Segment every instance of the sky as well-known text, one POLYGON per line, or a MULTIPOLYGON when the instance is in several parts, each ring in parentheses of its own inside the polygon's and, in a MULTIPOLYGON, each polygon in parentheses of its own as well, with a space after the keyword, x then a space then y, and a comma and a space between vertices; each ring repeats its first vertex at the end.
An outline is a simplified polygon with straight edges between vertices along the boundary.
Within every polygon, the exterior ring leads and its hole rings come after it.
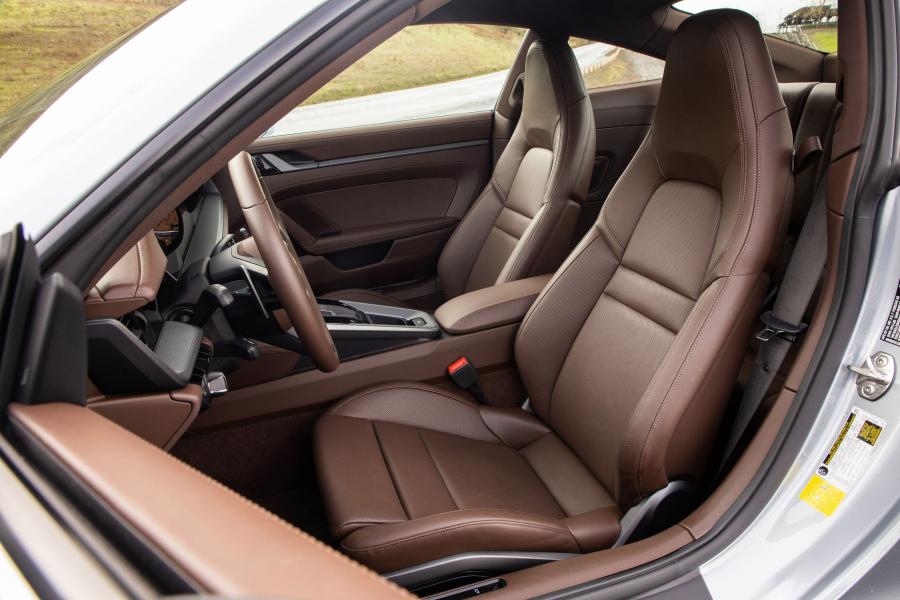
POLYGON ((673 5, 677 8, 691 13, 695 13, 716 8, 736 8, 751 14, 759 21, 763 32, 775 31, 786 15, 801 7, 813 4, 813 0, 684 0, 673 5))

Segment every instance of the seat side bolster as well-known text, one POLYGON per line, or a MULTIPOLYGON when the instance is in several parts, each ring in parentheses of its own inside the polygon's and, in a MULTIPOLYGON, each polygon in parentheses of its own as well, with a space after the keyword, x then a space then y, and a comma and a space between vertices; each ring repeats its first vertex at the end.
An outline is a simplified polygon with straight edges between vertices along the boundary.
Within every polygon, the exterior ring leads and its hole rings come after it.
POLYGON ((372 421, 383 421, 455 435, 475 440, 498 443, 498 437, 485 425, 476 402, 451 391, 426 384, 409 382, 394 382, 371 387, 350 396, 332 407, 326 415, 348 417, 372 421))
POLYGON ((593 113, 589 98, 585 95, 565 111, 559 135, 554 141, 554 160, 541 206, 498 277, 497 282, 501 283, 529 276, 551 272, 557 269, 572 248, 572 237, 580 210, 580 204, 587 195, 594 160, 596 140, 593 113))
POLYGON ((577 541, 582 552, 590 552, 610 548, 616 541, 621 530, 621 514, 617 506, 609 506, 566 518, 562 520, 577 541))
POLYGON ((494 434, 500 440, 505 444, 516 450, 522 449, 551 432, 548 427, 533 415, 517 407, 506 407, 484 406, 480 408, 481 416, 485 424, 494 434))
POLYGON ((556 552, 579 552, 580 548, 570 529, 560 520, 536 514, 507 510, 485 509, 463 509, 429 516, 401 523, 366 527, 355 531, 343 539, 341 547, 344 552, 380 572, 385 572, 478 548, 483 551, 499 551, 506 550, 556 552))

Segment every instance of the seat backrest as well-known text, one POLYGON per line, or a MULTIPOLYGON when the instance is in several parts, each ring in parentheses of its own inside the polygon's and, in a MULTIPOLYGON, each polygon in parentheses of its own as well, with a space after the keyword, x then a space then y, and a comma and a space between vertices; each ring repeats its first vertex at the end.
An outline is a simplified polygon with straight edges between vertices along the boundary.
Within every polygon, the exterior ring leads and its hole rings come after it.
POLYGON ((700 476, 768 282, 766 267, 770 252, 779 242, 792 193, 790 124, 758 24, 747 14, 731 10, 717 10, 690 17, 681 25, 670 46, 656 113, 647 137, 611 193, 593 227, 559 269, 523 321, 516 342, 517 363, 536 414, 558 434, 625 508, 677 477, 700 476))
POLYGON ((520 119, 487 184, 446 245, 439 259, 437 270, 442 292, 446 300, 470 291, 535 275, 553 272, 569 252, 581 202, 587 191, 594 158, 595 136, 592 108, 573 52, 564 39, 538 39, 531 45, 526 56, 523 105, 520 119))

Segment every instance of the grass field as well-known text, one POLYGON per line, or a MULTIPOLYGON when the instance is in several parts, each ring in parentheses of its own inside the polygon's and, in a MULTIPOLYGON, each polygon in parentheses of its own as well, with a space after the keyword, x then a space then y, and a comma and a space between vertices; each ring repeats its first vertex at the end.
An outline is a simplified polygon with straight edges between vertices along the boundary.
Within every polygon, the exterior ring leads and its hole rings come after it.
MULTIPOLYGON (((0 113, 35 90, 45 86, 73 66, 180 1, 176 0, 0 0, 0 113)), ((400 32, 344 72, 305 102, 310 104, 457 80, 502 70, 509 67, 523 38, 524 30, 508 27, 492 27, 476 25, 430 25, 408 28, 400 32)), ((598 87, 648 78, 645 64, 637 65, 633 58, 620 56, 603 67, 586 74, 588 87, 598 87)), ((588 42, 576 39, 573 46, 588 42)))
MULTIPOLYGON (((35 90, 44 86, 74 65, 175 4, 180 0, 0 0, 0 112, 35 90)), ((310 104, 455 80, 507 69, 515 55, 524 33, 522 29, 463 25, 440 25, 408 28, 397 34, 312 96, 305 104, 310 104)), ((640 80, 634 61, 619 56, 604 67, 586 75, 588 88, 640 80)), ((811 40, 822 51, 831 52, 837 50, 837 32, 835 26, 804 30, 811 40)))
POLYGON ((178 0, 0 0, 0 112, 35 90, 42 87, 77 63, 178 2, 178 0))
POLYGON ((831 27, 827 27, 808 29, 804 30, 812 43, 821 51, 830 53, 838 51, 837 29, 836 25, 831 27))
POLYGON ((404 29, 349 68, 307 100, 304 105, 457 80, 498 71, 509 67, 524 36, 524 29, 489 27, 474 25, 428 25, 404 29))

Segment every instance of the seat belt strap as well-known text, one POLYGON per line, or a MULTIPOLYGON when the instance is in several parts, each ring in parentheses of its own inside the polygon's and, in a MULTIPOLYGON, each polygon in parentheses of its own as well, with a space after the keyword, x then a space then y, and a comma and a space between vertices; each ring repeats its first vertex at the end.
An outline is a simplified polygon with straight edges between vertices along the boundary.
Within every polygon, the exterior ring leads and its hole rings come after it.
POLYGON ((827 187, 825 183, 827 168, 816 187, 813 200, 799 236, 780 287, 777 293, 773 309, 762 316, 764 327, 756 336, 761 342, 752 371, 737 409, 733 425, 725 444, 719 471, 720 475, 733 458, 776 375, 783 363, 791 345, 806 327, 802 320, 814 294, 824 269, 827 253, 827 232, 826 211, 827 187))
POLYGON ((813 142, 801 144, 799 164, 808 169, 812 163, 806 154, 815 154, 820 160, 812 201, 793 252, 775 298, 773 309, 761 315, 764 327, 756 336, 761 342, 751 374, 738 405, 733 423, 727 439, 713 484, 717 483, 731 465, 776 375, 783 364, 791 345, 806 328, 802 320, 815 292, 825 267, 827 255, 827 182, 834 128, 841 111, 841 103, 838 99, 831 114, 824 149, 819 150, 813 142))

